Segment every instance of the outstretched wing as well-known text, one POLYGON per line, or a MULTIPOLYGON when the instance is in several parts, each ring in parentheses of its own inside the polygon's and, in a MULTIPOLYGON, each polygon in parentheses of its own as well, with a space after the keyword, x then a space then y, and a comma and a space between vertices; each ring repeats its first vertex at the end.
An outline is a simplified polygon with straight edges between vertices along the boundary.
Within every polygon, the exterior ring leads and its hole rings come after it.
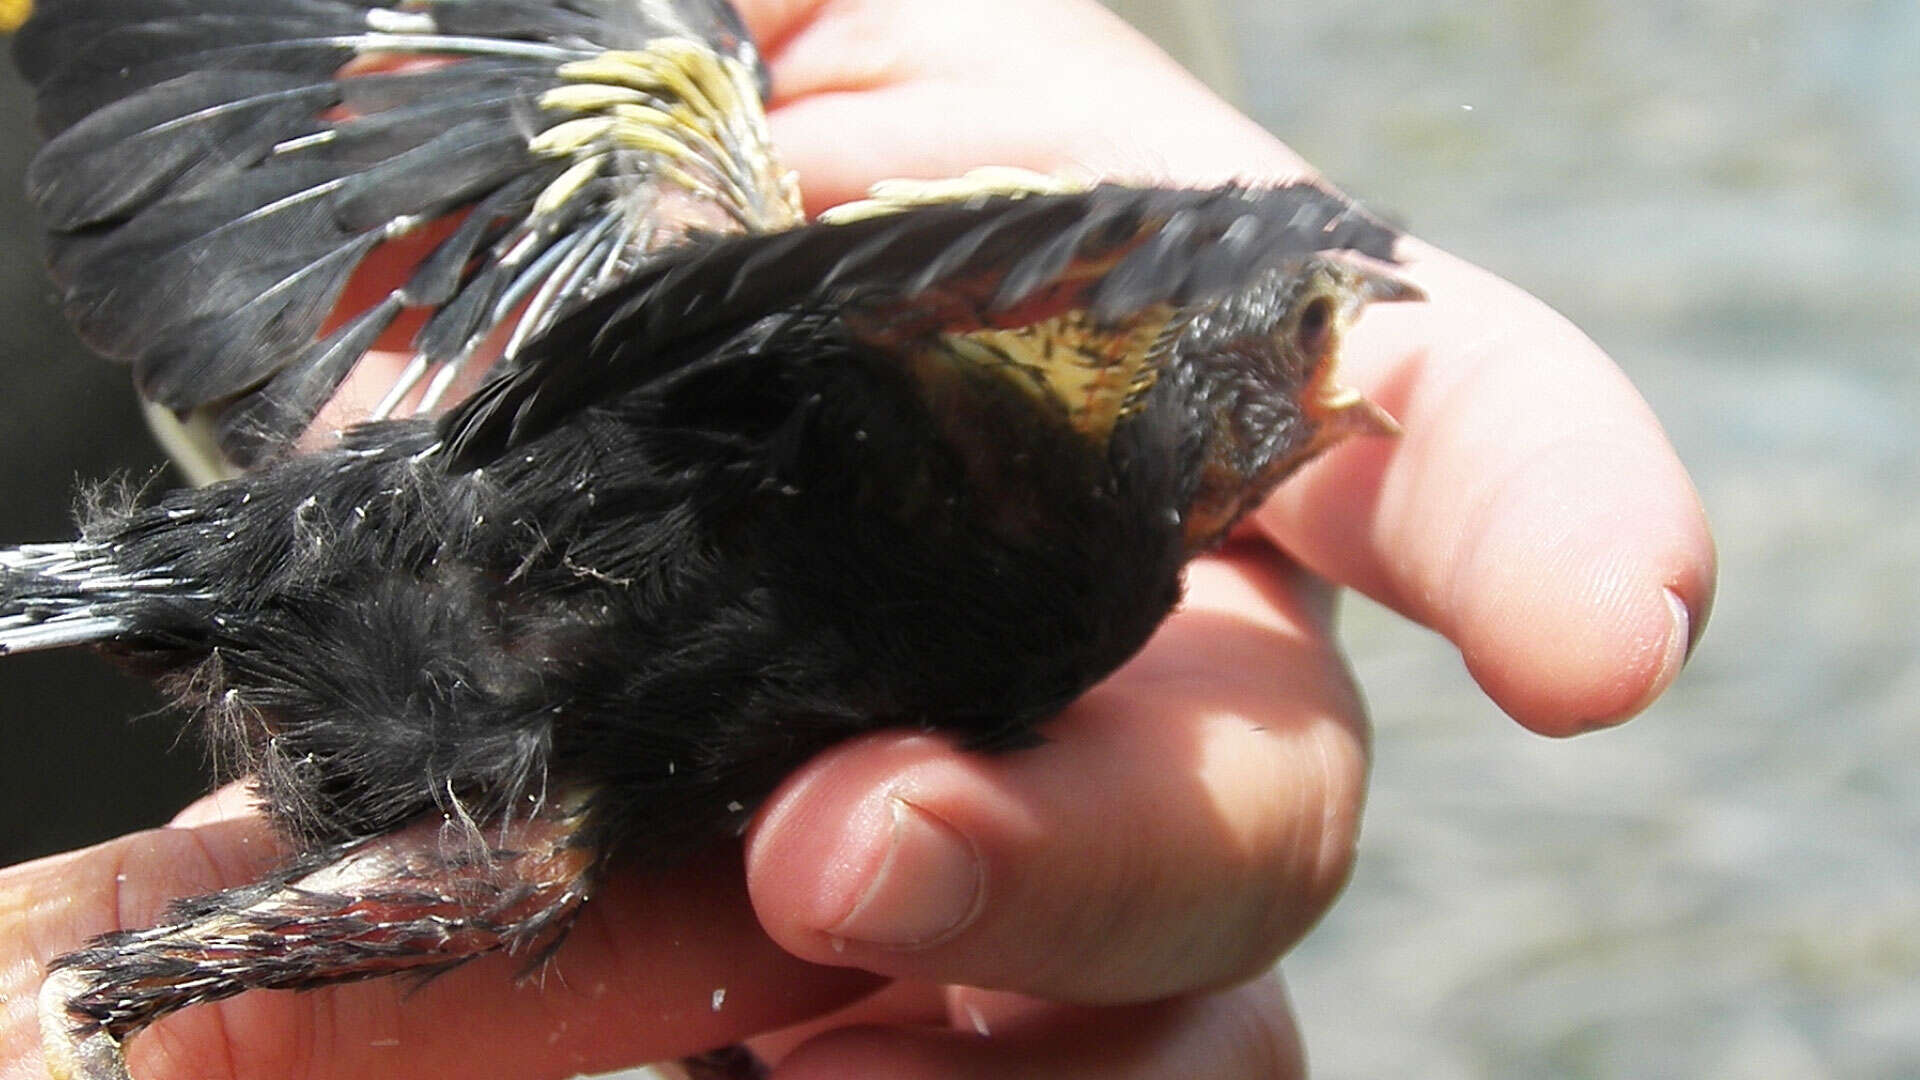
POLYGON ((640 387, 670 381, 710 364, 736 362, 741 350, 721 348, 769 320, 832 317, 849 334, 923 369, 925 361, 977 366, 1023 381, 1084 431, 1101 434, 1151 380, 1149 344, 1175 308, 1225 294, 1261 272, 1313 251, 1347 249, 1388 260, 1398 233, 1339 197, 1310 186, 1185 190, 1102 185, 1085 189, 976 194, 981 185, 962 185, 859 204, 859 209, 777 235, 720 238, 661 255, 621 286, 584 305, 524 351, 517 367, 499 374, 443 420, 444 446, 454 468, 476 468, 545 433, 590 404, 640 387))
POLYGON ((38 123, 49 140, 29 169, 30 194, 49 228, 48 261, 79 333, 98 351, 132 361, 141 393, 175 412, 209 411, 226 454, 244 462, 299 435, 365 352, 384 337, 414 355, 376 412, 429 411, 490 339, 511 354, 570 307, 621 280, 652 250, 699 231, 784 229, 801 220, 794 181, 771 157, 760 100, 765 76, 752 43, 726 0, 410 0, 387 6, 353 0, 46 0, 15 39, 15 61, 38 90, 38 123), (382 281, 368 289, 367 262, 379 252, 382 281))

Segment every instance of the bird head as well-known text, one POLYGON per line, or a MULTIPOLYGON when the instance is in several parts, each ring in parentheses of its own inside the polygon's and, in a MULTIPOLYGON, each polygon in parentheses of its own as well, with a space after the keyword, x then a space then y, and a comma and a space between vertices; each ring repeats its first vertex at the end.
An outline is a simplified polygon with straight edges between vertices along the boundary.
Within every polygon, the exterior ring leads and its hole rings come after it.
POLYGON ((1342 339, 1369 302, 1424 300, 1424 293, 1407 281, 1345 254, 1316 254, 1270 269, 1244 286, 1193 313, 1172 345, 1175 365, 1187 367, 1193 380, 1196 426, 1206 440, 1198 486, 1183 519, 1188 549, 1196 552, 1218 543, 1245 512, 1257 505, 1281 481, 1325 450, 1354 435, 1396 435, 1399 426, 1385 410, 1337 378, 1342 339))

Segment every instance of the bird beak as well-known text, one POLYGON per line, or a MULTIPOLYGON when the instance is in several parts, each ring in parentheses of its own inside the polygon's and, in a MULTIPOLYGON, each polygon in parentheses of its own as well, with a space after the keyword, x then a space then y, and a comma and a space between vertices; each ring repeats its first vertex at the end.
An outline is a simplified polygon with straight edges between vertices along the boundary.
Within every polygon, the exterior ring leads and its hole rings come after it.
MULTIPOLYGON (((1392 416, 1358 391, 1334 381, 1337 358, 1330 358, 1308 396, 1307 411, 1317 423, 1316 448, 1324 448, 1352 436, 1397 436, 1402 429, 1392 416)), ((1355 279, 1341 318, 1342 331, 1356 319, 1365 306, 1372 303, 1425 301, 1426 295, 1422 289, 1384 267, 1355 261, 1349 268, 1355 279)))
POLYGON ((1401 433, 1401 426, 1387 411, 1351 387, 1328 385, 1318 392, 1310 411, 1318 420, 1317 440, 1329 445, 1352 436, 1373 436, 1394 437, 1401 433))
POLYGON ((1427 300, 1427 294, 1416 285, 1386 270, 1364 265, 1358 268, 1359 285, 1355 292, 1359 305, 1381 302, 1418 302, 1427 300))

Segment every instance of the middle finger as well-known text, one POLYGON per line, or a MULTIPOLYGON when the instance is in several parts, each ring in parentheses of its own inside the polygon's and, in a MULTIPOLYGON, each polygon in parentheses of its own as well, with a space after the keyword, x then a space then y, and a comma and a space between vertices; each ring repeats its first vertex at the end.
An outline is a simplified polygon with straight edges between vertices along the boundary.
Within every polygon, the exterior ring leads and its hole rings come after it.
POLYGON ((749 842, 749 883, 760 919, 776 941, 802 958, 900 977, 995 987, 1081 1004, 1143 1001, 1234 982, 1257 974, 1304 933, 1337 893, 1351 865, 1367 765, 1361 704, 1328 637, 1319 589, 1297 571, 1276 567, 1269 551, 1242 551, 1193 566, 1187 604, 1137 658, 1047 728, 1047 745, 998 756, 967 755, 930 736, 885 733, 838 749, 809 764, 770 801, 749 842))

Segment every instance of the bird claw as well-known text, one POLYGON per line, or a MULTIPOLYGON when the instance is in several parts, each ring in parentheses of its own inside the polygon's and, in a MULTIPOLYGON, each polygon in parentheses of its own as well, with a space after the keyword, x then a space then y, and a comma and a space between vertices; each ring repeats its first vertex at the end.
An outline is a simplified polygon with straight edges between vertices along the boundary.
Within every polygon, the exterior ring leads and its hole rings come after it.
POLYGON ((84 973, 74 968, 51 972, 42 985, 38 999, 44 1064, 52 1080, 131 1080, 120 1042, 102 1027, 78 1019, 68 1005, 85 987, 84 973))

